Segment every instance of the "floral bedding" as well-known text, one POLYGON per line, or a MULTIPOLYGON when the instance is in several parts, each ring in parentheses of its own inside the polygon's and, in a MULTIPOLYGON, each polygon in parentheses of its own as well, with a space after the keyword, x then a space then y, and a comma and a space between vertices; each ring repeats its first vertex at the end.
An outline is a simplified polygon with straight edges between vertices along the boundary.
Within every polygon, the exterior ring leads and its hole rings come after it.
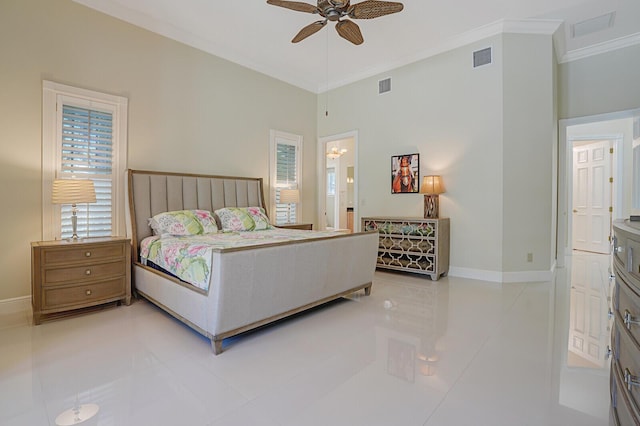
POLYGON ((145 264, 150 261, 186 282, 206 291, 208 287, 212 270, 212 253, 224 249, 255 246, 289 241, 306 240, 342 235, 334 231, 309 231, 274 228, 265 230, 249 232, 232 232, 182 236, 164 235, 151 236, 144 239, 141 244, 140 254, 141 262, 145 264))

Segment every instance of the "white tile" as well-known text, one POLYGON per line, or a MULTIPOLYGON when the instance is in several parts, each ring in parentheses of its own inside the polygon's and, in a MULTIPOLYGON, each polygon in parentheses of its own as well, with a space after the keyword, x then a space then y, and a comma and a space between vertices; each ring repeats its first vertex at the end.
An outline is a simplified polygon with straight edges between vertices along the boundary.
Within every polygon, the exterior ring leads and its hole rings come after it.
MULTIPOLYGON (((209 341, 145 301, 88 315, 32 326, 26 322, 0 327, 0 425, 53 425, 57 415, 77 403, 97 403, 100 407, 95 425, 207 425, 211 426, 388 425, 569 425, 594 426, 608 423, 608 368, 583 368, 568 364, 571 262, 566 269, 557 270, 557 282, 498 284, 447 276, 436 282, 414 275, 376 272, 372 294, 366 297, 361 294, 226 341, 224 353, 214 357, 209 341)), ((593 258, 576 258, 575 277, 585 278, 585 264, 591 269, 592 288, 607 280, 593 258)))

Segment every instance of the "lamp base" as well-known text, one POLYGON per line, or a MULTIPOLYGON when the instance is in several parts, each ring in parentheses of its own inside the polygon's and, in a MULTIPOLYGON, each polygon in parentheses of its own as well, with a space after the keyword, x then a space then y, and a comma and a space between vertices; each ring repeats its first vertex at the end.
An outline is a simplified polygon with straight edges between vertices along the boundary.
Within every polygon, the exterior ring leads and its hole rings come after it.
POLYGON ((439 212, 439 195, 424 195, 424 218, 438 218, 439 212))

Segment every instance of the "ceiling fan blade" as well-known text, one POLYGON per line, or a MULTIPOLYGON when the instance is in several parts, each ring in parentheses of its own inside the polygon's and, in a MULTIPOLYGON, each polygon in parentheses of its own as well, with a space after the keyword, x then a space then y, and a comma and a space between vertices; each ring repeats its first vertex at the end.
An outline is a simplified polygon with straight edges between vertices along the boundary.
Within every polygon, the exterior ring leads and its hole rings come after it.
POLYGON ((317 21, 302 28, 298 33, 292 40, 292 43, 297 43, 314 34, 324 27, 326 24, 326 20, 322 21, 317 21))
POLYGON ((370 19, 399 12, 403 10, 403 4, 398 2, 381 1, 373 0, 367 0, 360 3, 353 5, 348 9, 347 14, 350 17, 356 19, 370 19))
POLYGON ((358 25, 353 22, 348 20, 336 22, 336 29, 339 35, 343 38, 351 42, 356 45, 363 44, 364 40, 358 25))
POLYGON ((268 4, 302 12, 314 13, 318 13, 318 10, 317 6, 302 2, 281 0, 267 0, 268 4))

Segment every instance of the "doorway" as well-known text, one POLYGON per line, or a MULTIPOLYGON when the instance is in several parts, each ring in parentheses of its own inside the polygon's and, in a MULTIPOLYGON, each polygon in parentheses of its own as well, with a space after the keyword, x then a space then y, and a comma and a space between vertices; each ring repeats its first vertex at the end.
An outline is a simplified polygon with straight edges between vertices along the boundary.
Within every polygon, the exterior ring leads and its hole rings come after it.
POLYGON ((339 230, 343 232, 357 232, 357 222, 357 177, 357 132, 349 133, 321 138, 318 145, 318 213, 320 229, 328 229, 339 230))
MULTIPOLYGON (((582 143, 588 145, 592 142, 609 141, 614 150, 611 160, 610 176, 613 180, 611 187, 611 196, 609 218, 609 224, 604 226, 610 229, 610 222, 624 217, 629 214, 631 182, 632 167, 629 155, 634 137, 634 120, 640 116, 640 110, 629 110, 620 112, 603 114, 595 116, 564 120, 560 120, 558 164, 558 198, 557 261, 559 267, 565 267, 565 257, 570 255, 574 248, 574 192, 581 189, 574 190, 574 169, 574 144, 580 145, 582 143)), ((586 184, 585 191, 593 191, 593 186, 586 184)), ((607 252, 609 249, 608 233, 606 238, 607 252)))

